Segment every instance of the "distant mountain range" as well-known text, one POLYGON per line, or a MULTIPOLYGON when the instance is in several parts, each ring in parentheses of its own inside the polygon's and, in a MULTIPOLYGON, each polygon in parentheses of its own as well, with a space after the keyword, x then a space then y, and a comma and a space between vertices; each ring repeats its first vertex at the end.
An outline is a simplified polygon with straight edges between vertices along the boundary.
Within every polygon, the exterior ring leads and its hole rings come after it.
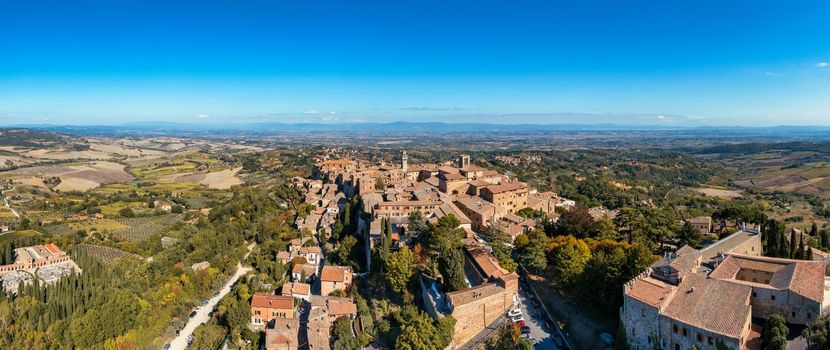
POLYGON ((718 134, 722 136, 729 133, 734 133, 742 136, 753 135, 778 135, 803 138, 830 138, 830 126, 725 127, 720 126, 691 127, 656 125, 584 124, 506 124, 472 123, 408 122, 376 123, 296 123, 292 124, 274 123, 224 124, 209 123, 204 124, 158 122, 140 122, 117 125, 57 125, 45 124, 15 125, 15 127, 46 130, 70 134, 83 135, 149 134, 153 135, 232 134, 266 135, 270 134, 326 132, 343 133, 534 133, 579 131, 594 132, 659 132, 687 134, 718 134))

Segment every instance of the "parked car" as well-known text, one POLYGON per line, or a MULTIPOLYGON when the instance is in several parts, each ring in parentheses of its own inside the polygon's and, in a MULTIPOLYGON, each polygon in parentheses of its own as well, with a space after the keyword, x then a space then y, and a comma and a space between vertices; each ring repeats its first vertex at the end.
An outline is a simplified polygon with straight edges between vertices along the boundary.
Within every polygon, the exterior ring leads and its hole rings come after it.
POLYGON ((521 327, 525 327, 525 325, 526 325, 524 320, 521 320, 515 323, 516 324, 521 328, 521 327))
POLYGON ((521 309, 517 308, 516 308, 509 311, 508 312, 508 316, 512 317, 521 316, 522 314, 522 313, 521 309))
POLYGON ((191 312, 191 313, 189 317, 192 318, 198 313, 195 311, 191 312))
POLYGON ((206 300, 202 302, 201 306, 207 306, 209 301, 207 300, 206 300))
POLYGON ((544 322, 544 326, 545 330, 549 332, 553 331, 554 327, 554 325, 550 320, 546 319, 544 322))
POLYGON ((163 350, 169 350, 171 346, 171 344, 170 343, 166 343, 163 348, 163 350))
POLYGON ((563 345, 563 341, 559 335, 557 333, 553 338, 554 342, 557 346, 557 347, 561 348, 563 345))
POLYGON ((511 319, 512 322, 514 323, 518 323, 520 321, 524 321, 524 317, 523 319, 522 315, 517 315, 519 316, 513 316, 511 319))
POLYGON ((528 326, 524 326, 522 327, 521 328, 521 333, 524 334, 530 334, 530 330, 531 331, 529 327, 528 326))

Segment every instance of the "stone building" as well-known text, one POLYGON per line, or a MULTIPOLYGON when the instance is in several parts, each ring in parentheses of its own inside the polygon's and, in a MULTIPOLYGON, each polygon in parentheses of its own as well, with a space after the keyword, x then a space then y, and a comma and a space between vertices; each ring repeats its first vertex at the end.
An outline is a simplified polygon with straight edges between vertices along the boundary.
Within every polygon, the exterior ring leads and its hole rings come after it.
POLYGON ((510 182, 504 184, 488 186, 481 190, 481 197, 497 206, 505 208, 508 213, 514 213, 517 211, 528 207, 528 189, 526 185, 516 182, 510 182))
POLYGON ((14 249, 14 263, 0 266, 0 272, 9 272, 13 271, 34 269, 71 261, 71 257, 52 243, 46 243, 44 244, 14 249))
POLYGON ((813 320, 825 310, 824 295, 824 272, 826 264, 820 261, 805 261, 755 256, 735 255, 728 255, 709 276, 710 278, 727 281, 737 285, 742 285, 750 287, 752 291, 752 312, 754 317, 767 318, 774 314, 782 314, 788 323, 794 324, 805 325, 813 320))
POLYGON ((336 290, 347 290, 352 285, 352 272, 351 267, 345 266, 335 266, 327 265, 322 268, 320 276, 321 295, 326 296, 328 295, 336 290))
POLYGON ((273 321, 273 327, 266 328, 265 335, 265 350, 295 350, 299 349, 299 335, 300 321, 297 319, 278 319, 273 321))
POLYGON ((806 324, 825 312, 824 294, 825 284, 825 262, 761 257, 760 234, 747 230, 738 232, 699 251, 684 245, 676 254, 669 254, 624 286, 624 303, 619 312, 632 349, 653 349, 656 344, 661 349, 688 350, 694 345, 699 349, 715 349, 718 342, 732 349, 743 349, 759 341, 759 334, 751 329, 753 317, 767 319, 773 314, 780 314, 791 324, 806 324))
POLYGON ((719 342, 731 349, 743 349, 750 337, 752 313, 750 303, 751 288, 744 286, 738 286, 724 281, 709 279, 701 274, 690 274, 677 285, 673 285, 652 277, 650 269, 624 286, 624 303, 621 309, 621 318, 631 350, 647 350, 654 349, 656 344, 660 349, 689 350, 694 345, 699 349, 715 349, 719 342))
POLYGON ((264 326, 273 320, 282 319, 291 319, 295 317, 294 310, 294 297, 272 295, 267 293, 258 292, 253 295, 251 302, 251 324, 254 326, 264 326))

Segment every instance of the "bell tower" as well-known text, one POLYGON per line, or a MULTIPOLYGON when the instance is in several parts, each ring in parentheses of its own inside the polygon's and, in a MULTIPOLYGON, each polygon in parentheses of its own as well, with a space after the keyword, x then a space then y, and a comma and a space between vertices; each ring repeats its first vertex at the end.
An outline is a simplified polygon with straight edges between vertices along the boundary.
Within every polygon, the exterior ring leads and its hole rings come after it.
POLYGON ((402 150, 401 157, 401 166, 402 170, 406 171, 408 166, 408 158, 407 154, 405 150, 402 150))

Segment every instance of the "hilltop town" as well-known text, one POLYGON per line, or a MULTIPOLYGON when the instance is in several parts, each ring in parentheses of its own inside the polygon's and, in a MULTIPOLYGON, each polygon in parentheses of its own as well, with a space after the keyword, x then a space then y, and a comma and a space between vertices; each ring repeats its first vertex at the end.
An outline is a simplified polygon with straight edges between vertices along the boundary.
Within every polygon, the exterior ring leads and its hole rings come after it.
MULTIPOLYGON (((79 349, 113 346, 129 349, 367 349, 762 349, 772 342, 796 349, 822 344, 822 328, 829 324, 826 276, 830 247, 825 198, 795 187, 789 192, 767 192, 723 178, 747 176, 732 164, 741 157, 720 153, 716 161, 684 150, 644 149, 628 152, 605 149, 540 151, 516 148, 494 151, 447 147, 426 139, 420 149, 382 143, 371 146, 274 146, 273 140, 239 139, 217 140, 179 137, 123 138, 72 135, 15 129, 0 136, 5 164, 0 221, 0 278, 4 292, 0 346, 16 348, 35 338, 32 348, 49 348, 63 343, 79 349)), ((808 175, 819 163, 801 165, 808 175)), ((790 161, 802 164, 805 150, 790 161)), ((814 159, 826 156, 814 147, 814 159)))

